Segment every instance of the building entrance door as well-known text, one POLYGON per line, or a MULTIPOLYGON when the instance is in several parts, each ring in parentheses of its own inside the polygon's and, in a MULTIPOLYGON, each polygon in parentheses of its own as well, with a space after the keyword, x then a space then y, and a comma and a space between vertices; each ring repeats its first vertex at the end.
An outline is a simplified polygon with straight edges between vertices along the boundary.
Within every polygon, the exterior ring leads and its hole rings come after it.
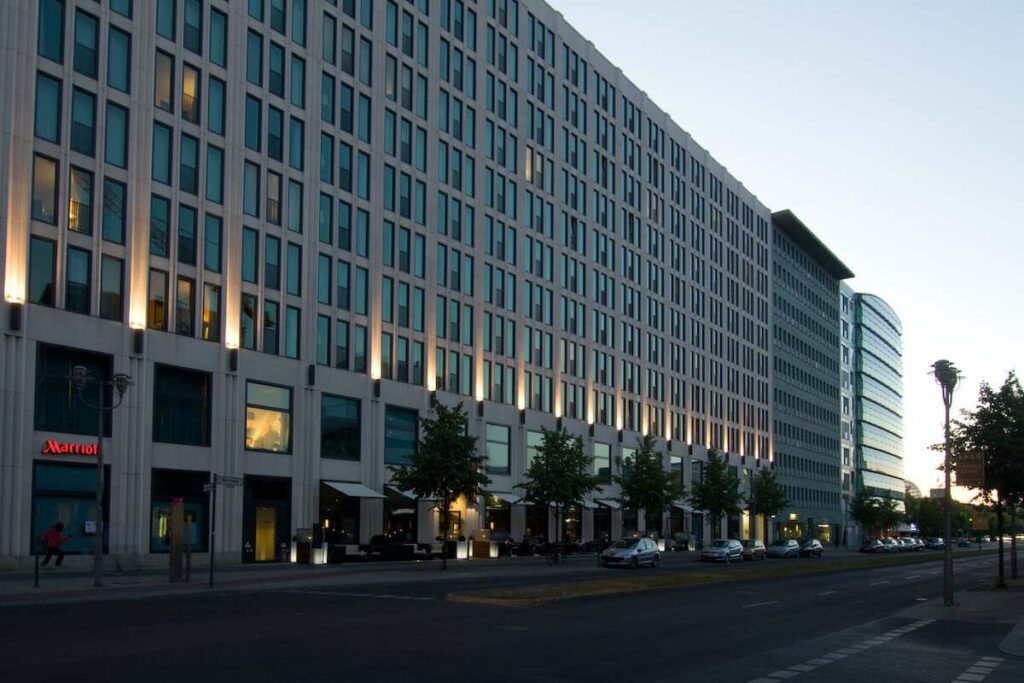
POLYGON ((255 513, 255 561, 274 561, 277 543, 276 535, 277 513, 276 507, 267 507, 257 506, 255 513))

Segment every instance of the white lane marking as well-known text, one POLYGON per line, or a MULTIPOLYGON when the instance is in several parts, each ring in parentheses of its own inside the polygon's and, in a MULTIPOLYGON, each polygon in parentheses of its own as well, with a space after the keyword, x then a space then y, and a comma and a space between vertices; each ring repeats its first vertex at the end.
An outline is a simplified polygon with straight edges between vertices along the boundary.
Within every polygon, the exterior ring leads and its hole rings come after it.
POLYGON ((834 594, 837 592, 834 590, 826 590, 821 592, 820 592, 816 595, 820 597, 834 594))
POLYGON ((874 586, 889 583, 889 580, 882 580, 870 583, 869 582, 869 586, 874 586))
POLYGON ((1004 659, 995 657, 983 657, 970 666, 955 679, 953 683, 978 683, 982 681, 998 667, 1004 659))
POLYGON ((747 683, 778 683, 778 680, 776 679, 762 677, 762 678, 753 679, 747 683))
POLYGON ((771 600, 773 601, 768 601, 752 603, 745 605, 741 606, 741 608, 750 608, 770 605, 779 603, 779 600, 771 600))
POLYGON ((822 657, 809 660, 805 664, 815 666, 820 666, 825 665, 831 663, 831 659, 826 659, 822 657))
POLYGON ((779 679, 787 679, 797 675, 801 672, 796 671, 786 670, 780 670, 769 674, 769 677, 779 679))
POLYGON ((910 580, 918 578, 920 578, 921 574, 917 574, 913 575, 905 576, 905 580, 910 580))
POLYGON ((816 666, 807 664, 795 664, 790 667, 789 666, 790 670, 801 672, 807 672, 817 668, 816 666))

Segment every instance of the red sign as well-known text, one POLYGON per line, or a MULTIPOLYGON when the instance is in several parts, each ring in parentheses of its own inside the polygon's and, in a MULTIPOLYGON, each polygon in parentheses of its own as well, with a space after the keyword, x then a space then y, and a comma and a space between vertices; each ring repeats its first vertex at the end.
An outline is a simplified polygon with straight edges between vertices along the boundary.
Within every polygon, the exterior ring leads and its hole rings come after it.
POLYGON ((62 442, 53 439, 47 441, 41 452, 44 455, 72 455, 95 456, 98 454, 98 446, 96 443, 86 444, 62 442))

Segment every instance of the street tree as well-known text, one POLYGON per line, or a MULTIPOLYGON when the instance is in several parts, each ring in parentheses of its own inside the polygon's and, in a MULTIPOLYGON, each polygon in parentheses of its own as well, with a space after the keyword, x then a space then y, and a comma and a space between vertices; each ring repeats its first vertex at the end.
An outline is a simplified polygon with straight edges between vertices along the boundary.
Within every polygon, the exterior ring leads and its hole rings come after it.
POLYGON ((694 509, 706 511, 710 518, 712 526, 712 535, 715 536, 719 533, 722 516, 739 514, 741 498, 738 477, 730 469, 726 458, 719 455, 715 449, 710 449, 704 472, 703 481, 694 481, 689 498, 694 509))
POLYGON ((655 519, 660 527, 664 511, 684 496, 684 488, 664 466, 662 456, 655 448, 657 439, 653 435, 649 434, 638 440, 639 449, 633 454, 632 463, 628 469, 624 469, 622 475, 616 475, 613 479, 620 487, 620 495, 617 499, 624 508, 636 511, 639 518, 640 510, 644 510, 648 521, 655 519))
POLYGON ((525 473, 525 480, 515 486, 524 490, 524 499, 528 502, 555 510, 556 534, 554 551, 556 558, 562 539, 565 508, 580 504, 588 493, 600 489, 600 481, 593 473, 592 459, 584 453, 581 437, 572 435, 563 429, 549 430, 542 428, 543 434, 541 444, 537 447, 536 452, 525 473))
POLYGON ((961 419, 953 421, 950 432, 951 453, 954 465, 959 458, 969 456, 980 457, 984 464, 984 479, 977 496, 996 512, 999 547, 998 578, 999 585, 1005 585, 1003 520, 1006 507, 1019 504, 1024 494, 1024 391, 1015 373, 1010 372, 998 390, 982 382, 975 410, 963 410, 961 419))
POLYGON ((461 403, 453 407, 448 407, 434 400, 432 404, 433 417, 420 418, 420 437, 417 450, 408 456, 406 464, 390 467, 393 486, 411 492, 419 499, 436 499, 439 511, 442 540, 442 569, 446 569, 448 554, 447 535, 450 506, 462 496, 470 505, 474 504, 481 491, 491 480, 483 473, 485 458, 477 452, 477 438, 468 434, 468 418, 461 403))
POLYGON ((763 533, 762 540, 767 542, 770 517, 780 514, 788 507, 789 503, 784 486, 778 483, 775 471, 766 467, 761 469, 752 477, 750 485, 750 492, 746 498, 751 510, 751 517, 753 521, 754 536, 756 540, 756 516, 759 514, 763 516, 763 533))
POLYGON ((890 533, 896 528, 899 523, 905 519, 905 513, 901 508, 899 500, 888 495, 884 495, 878 499, 877 503, 878 509, 878 522, 884 533, 890 533))
POLYGON ((849 513, 852 519, 861 525, 865 530, 868 536, 874 534, 880 525, 880 518, 878 500, 861 489, 853 498, 850 503, 849 509, 849 513))

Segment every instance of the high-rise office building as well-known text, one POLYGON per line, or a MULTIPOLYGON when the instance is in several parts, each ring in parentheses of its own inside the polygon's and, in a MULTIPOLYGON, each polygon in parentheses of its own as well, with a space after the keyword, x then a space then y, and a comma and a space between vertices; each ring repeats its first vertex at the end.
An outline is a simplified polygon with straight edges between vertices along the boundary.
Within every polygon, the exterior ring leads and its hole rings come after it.
POLYGON ((773 213, 772 301, 773 341, 773 407, 774 455, 780 483, 785 486, 790 506, 777 521, 777 531, 785 536, 817 538, 823 542, 841 542, 842 528, 841 468, 840 315, 839 284, 854 275, 813 233, 795 214, 788 210, 773 213))
POLYGON ((851 517, 849 513, 851 503, 856 493, 856 451, 854 421, 855 398, 854 389, 854 352, 853 347, 855 322, 854 321, 854 291, 845 281, 840 283, 840 407, 841 433, 841 483, 843 536, 838 539, 840 543, 844 543, 848 546, 858 546, 861 540, 860 527, 851 517))
MULTIPOLYGON (((0 264, 4 286, 0 411, 5 444, 0 463, 0 560, 26 558, 39 531, 59 519, 75 532, 67 550, 88 553, 95 521, 93 443, 98 417, 67 385, 70 368, 83 365, 96 379, 127 372, 134 380, 122 406, 103 421, 109 551, 147 561, 166 550, 171 501, 182 500, 195 552, 207 552, 210 508, 202 487, 214 473, 242 477, 242 487, 220 491, 216 552, 228 560, 287 560, 295 532, 311 528, 333 548, 348 550, 380 533, 431 542, 440 532, 432 505, 388 487, 390 465, 401 465, 412 449, 432 391, 444 403, 465 402, 493 484, 477 504, 459 501, 449 534, 553 535, 548 510, 520 504, 516 489, 543 427, 563 426, 583 437, 596 472, 611 482, 644 432, 656 434, 668 468, 689 486, 710 447, 726 452, 739 473, 767 465, 771 456, 770 211, 550 7, 536 0, 379 0, 43 0, 0 3, 0 264)), ((612 484, 570 514, 569 534, 583 539, 645 529, 644 516, 619 509, 612 484)), ((720 535, 681 503, 663 522, 673 533, 720 535)))
POLYGON ((857 488, 873 496, 904 500, 906 489, 902 439, 903 435, 902 414, 902 325, 894 310, 881 298, 872 294, 856 293, 853 298, 854 320, 853 338, 854 360, 855 425, 857 488))

